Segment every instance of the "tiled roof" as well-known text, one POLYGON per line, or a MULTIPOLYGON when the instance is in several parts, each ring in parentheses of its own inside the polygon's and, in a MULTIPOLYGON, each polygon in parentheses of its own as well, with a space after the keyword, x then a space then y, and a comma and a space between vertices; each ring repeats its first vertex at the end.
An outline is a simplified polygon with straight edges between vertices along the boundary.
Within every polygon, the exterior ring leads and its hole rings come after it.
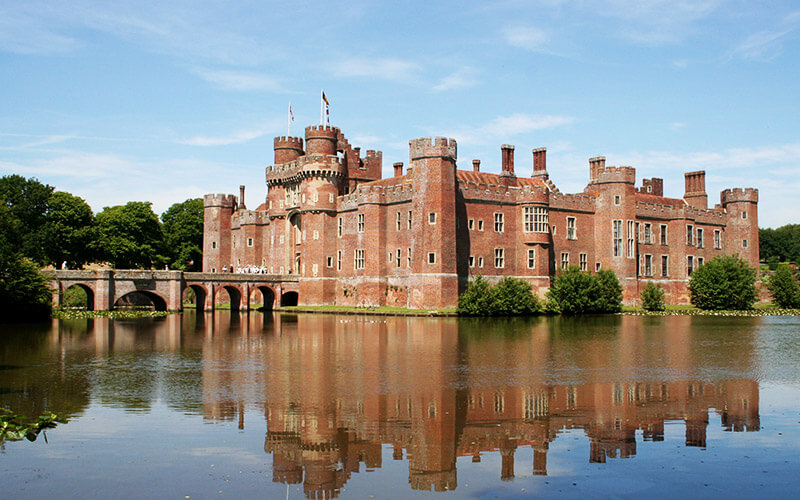
MULTIPOLYGON (((466 170, 457 170, 457 178, 459 182, 472 182, 478 184, 495 184, 495 185, 503 183, 500 175, 491 173, 470 171, 466 170)), ((540 179, 529 178, 525 177, 516 177, 514 182, 510 183, 510 185, 519 187, 526 186, 534 186, 549 189, 546 183, 540 179)))
POLYGON ((637 202, 649 203, 656 204, 678 206, 682 206, 686 205, 685 201, 681 199, 677 199, 664 197, 651 194, 637 192, 635 196, 637 202))

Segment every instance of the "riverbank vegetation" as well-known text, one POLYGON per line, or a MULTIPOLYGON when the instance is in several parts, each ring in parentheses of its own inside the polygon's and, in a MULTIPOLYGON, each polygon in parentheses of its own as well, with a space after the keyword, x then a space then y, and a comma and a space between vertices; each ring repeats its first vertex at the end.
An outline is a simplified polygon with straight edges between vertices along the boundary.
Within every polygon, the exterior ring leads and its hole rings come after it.
POLYGON ((46 442, 46 429, 54 428, 59 424, 66 424, 67 420, 58 416, 55 413, 47 411, 43 413, 36 419, 32 421, 28 418, 22 415, 17 415, 10 410, 5 408, 0 408, 0 445, 5 441, 18 441, 24 439, 31 441, 35 441, 41 432, 46 442))
POLYGON ((689 281, 689 293, 691 303, 700 309, 707 310, 734 310, 738 311, 751 310, 758 297, 756 286, 756 270, 740 257, 736 255, 725 255, 715 257, 696 269, 692 274, 689 281))

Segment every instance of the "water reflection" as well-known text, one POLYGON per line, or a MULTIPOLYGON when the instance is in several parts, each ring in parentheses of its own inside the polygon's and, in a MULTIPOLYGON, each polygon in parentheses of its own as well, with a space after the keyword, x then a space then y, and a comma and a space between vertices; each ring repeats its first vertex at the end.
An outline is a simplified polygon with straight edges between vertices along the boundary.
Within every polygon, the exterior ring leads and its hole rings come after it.
POLYGON ((519 474, 547 475, 548 448, 565 430, 582 429, 591 442, 585 459, 591 463, 636 456, 638 441, 663 441, 665 422, 683 421, 686 446, 705 447, 709 415, 718 414, 723 427, 734 432, 759 430, 756 336, 760 318, 638 317, 551 318, 501 321, 313 315, 190 313, 158 319, 130 321, 92 320, 52 322, 51 328, 7 334, 2 348, 0 402, 28 415, 46 408, 69 415, 81 414, 92 400, 131 411, 147 411, 158 398, 178 412, 201 415, 208 421, 234 421, 244 428, 246 408, 261 407, 266 421, 265 452, 272 457, 272 480, 279 483, 302 484, 307 497, 334 498, 355 472, 382 467, 382 445, 393 447, 392 459, 408 461, 408 483, 412 489, 444 491, 458 488, 456 461, 461 456, 478 463, 487 452, 499 452, 502 458, 497 477, 506 481, 519 474), (533 460, 525 471, 514 471, 514 455, 521 446, 533 448, 533 460))

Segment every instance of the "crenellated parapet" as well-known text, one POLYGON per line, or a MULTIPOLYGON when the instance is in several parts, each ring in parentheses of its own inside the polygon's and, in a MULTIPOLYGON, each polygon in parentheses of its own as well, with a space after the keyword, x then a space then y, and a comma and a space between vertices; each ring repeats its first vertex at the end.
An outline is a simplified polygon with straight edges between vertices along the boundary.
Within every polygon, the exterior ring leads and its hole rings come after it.
POLYGON ((628 166, 620 166, 618 167, 610 166, 608 167, 603 167, 597 171, 597 177, 595 182, 599 184, 610 183, 618 183, 635 184, 635 168, 628 166))
POLYGON ((204 208, 218 207, 227 208, 232 208, 236 207, 237 203, 237 199, 235 195, 229 194, 205 194, 204 197, 204 208))
POLYGON ((423 138, 413 139, 409 141, 410 151, 410 157, 411 161, 429 158, 442 158, 449 159, 453 161, 457 160, 457 145, 456 140, 444 137, 438 137, 434 138, 427 137, 423 138))
POLYGON ((686 218, 686 211, 687 205, 679 205, 679 206, 668 204, 653 203, 637 201, 636 206, 636 213, 637 217, 664 219, 665 220, 678 219, 682 219, 686 218))
POLYGON ((549 204, 551 209, 556 210, 560 210, 584 212, 595 212, 597 197, 593 195, 551 193, 549 197, 549 204))
POLYGON ((316 177, 328 179, 345 176, 345 169, 341 164, 337 156, 331 155, 308 154, 298 158, 296 161, 280 165, 274 165, 266 167, 266 182, 269 187, 281 184, 286 184, 299 182, 303 179, 316 177))
POLYGON ((269 218, 268 213, 264 211, 248 210, 241 210, 233 217, 232 224, 235 223, 240 226, 249 225, 261 225, 268 224, 269 218))
POLYGON ((341 135, 340 128, 328 125, 314 125, 305 128, 306 143, 306 154, 336 155, 339 135, 341 135))
POLYGON ((548 201, 548 190, 543 186, 533 186, 529 185, 521 186, 509 186, 504 184, 482 183, 477 183, 473 181, 461 181, 458 185, 464 200, 499 203, 522 204, 546 204, 548 201))
POLYGON ((274 164, 280 164, 287 163, 295 160, 304 154, 303 145, 303 139, 299 137, 280 136, 274 138, 274 164))
POLYGON ((721 202, 723 206, 729 203, 736 202, 745 202, 758 203, 758 189, 754 188, 734 188, 732 189, 726 189, 721 192, 721 202))

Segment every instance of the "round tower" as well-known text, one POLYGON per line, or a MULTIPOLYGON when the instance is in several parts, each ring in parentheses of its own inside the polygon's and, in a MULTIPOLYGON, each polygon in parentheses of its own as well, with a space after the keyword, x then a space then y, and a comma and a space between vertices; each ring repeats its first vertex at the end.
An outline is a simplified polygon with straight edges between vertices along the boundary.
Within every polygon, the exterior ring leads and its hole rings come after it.
POLYGON ((759 239, 757 206, 758 200, 758 190, 753 188, 738 189, 727 189, 721 192, 721 203, 728 216, 725 232, 724 254, 738 254, 752 266, 758 269, 759 261, 759 239))
POLYGON ((340 132, 339 128, 328 125, 317 125, 307 127, 305 131, 306 139, 307 154, 333 155, 337 155, 337 143, 340 132))
POLYGON ((304 154, 303 147, 303 139, 299 137, 280 136, 274 138, 274 164, 278 165, 288 163, 295 160, 300 156, 304 154))

